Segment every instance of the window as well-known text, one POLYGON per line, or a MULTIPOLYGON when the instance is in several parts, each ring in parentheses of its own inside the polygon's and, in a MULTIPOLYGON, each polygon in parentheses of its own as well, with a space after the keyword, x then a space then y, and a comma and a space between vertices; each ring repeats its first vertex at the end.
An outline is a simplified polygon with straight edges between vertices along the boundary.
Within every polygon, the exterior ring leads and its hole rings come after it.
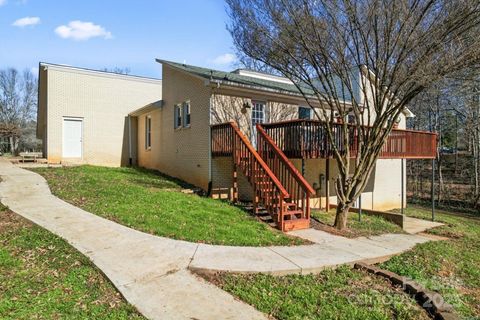
POLYGON ((190 117, 190 102, 188 101, 183 103, 183 111, 184 127, 190 127, 190 122, 191 124, 190 117))
POLYGON ((145 149, 150 149, 151 147, 151 117, 149 116, 148 115, 145 119, 145 149))
POLYGON ((355 115, 351 114, 349 114, 347 118, 348 123, 351 124, 355 124, 356 120, 356 119, 355 115))
POLYGON ((252 111, 251 117, 252 127, 252 132, 251 141, 253 146, 256 147, 256 124, 259 123, 263 123, 265 118, 265 103, 263 102, 258 102, 252 101, 253 106, 252 111))
POLYGON ((256 124, 259 123, 263 123, 264 121, 264 115, 265 103, 261 102, 252 102, 253 105, 251 118, 252 120, 252 125, 254 128, 256 124))
POLYGON ((311 119, 312 117, 311 118, 312 111, 310 107, 305 107, 299 106, 298 111, 298 118, 301 119, 311 119))
POLYGON ((174 128, 176 129, 181 127, 182 125, 182 121, 181 106, 179 105, 175 105, 174 110, 174 128))

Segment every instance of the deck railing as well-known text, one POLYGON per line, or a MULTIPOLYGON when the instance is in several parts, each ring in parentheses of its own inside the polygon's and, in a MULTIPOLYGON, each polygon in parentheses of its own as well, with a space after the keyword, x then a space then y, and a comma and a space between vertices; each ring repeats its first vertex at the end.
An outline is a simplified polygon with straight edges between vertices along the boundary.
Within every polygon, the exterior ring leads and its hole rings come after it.
POLYGON ((220 156, 218 157, 227 156, 231 156, 233 151, 233 135, 234 133, 232 125, 229 121, 228 123, 217 124, 211 126, 211 151, 213 156, 220 156))
MULTIPOLYGON (((288 158, 332 158, 334 148, 330 143, 324 123, 314 120, 292 120, 282 122, 267 124, 262 124, 265 131, 285 154, 288 158)), ((431 159, 436 157, 436 134, 431 132, 409 130, 393 129, 388 137, 386 142, 382 148, 379 157, 385 159, 399 159, 403 158, 410 159, 431 159)), ((341 152, 346 152, 346 147, 344 144, 344 132, 342 124, 336 123, 332 125, 335 146, 341 152)), ((357 127, 353 125, 349 125, 347 133, 350 135, 349 140, 349 148, 351 157, 356 157, 358 150, 357 127)))

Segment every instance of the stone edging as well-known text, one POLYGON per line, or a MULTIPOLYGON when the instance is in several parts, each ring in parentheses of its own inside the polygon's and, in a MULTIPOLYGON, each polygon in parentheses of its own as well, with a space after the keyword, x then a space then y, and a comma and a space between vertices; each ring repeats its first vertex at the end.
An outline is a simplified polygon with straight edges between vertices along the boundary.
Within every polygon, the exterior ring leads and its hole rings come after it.
POLYGON ((353 268, 367 271, 369 273, 383 277, 389 280, 394 285, 401 286, 404 291, 412 296, 416 299, 420 306, 424 308, 434 319, 447 320, 456 320, 461 318, 454 312, 453 307, 444 300, 444 299, 439 293, 429 290, 412 280, 387 270, 381 269, 375 266, 360 262, 355 264, 353 268))

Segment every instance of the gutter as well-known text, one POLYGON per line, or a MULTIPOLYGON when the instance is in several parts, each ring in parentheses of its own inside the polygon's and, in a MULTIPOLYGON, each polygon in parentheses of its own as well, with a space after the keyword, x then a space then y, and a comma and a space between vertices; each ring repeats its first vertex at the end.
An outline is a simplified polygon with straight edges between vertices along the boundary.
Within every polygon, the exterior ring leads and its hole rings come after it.
MULTIPOLYGON (((298 99, 304 101, 308 101, 314 105, 319 105, 318 102, 317 97, 312 95, 308 95, 305 97, 301 94, 288 91, 269 88, 249 85, 241 84, 236 82, 221 80, 213 79, 205 80, 205 86, 209 86, 213 88, 220 88, 221 86, 230 88, 234 90, 238 90, 240 89, 258 91, 263 92, 267 92, 272 94, 283 95, 290 99, 298 99)), ((351 106, 351 102, 346 102, 342 100, 339 100, 339 103, 347 106, 351 106)), ((325 103, 327 101, 322 101, 325 103)))

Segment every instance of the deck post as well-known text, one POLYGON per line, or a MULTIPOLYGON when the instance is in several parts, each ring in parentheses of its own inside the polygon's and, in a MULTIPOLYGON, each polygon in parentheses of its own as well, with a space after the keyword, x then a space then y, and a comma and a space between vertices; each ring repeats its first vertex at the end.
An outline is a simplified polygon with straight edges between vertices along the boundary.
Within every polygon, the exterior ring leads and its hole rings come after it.
POLYGON ((232 133, 232 150, 233 170, 233 176, 232 199, 233 203, 237 203, 238 199, 238 174, 236 160, 237 160, 236 147, 236 140, 232 133))
POLYGON ((233 177, 232 196, 232 201, 233 203, 237 203, 238 201, 238 175, 237 166, 234 160, 233 167, 233 177))
POLYGON ((401 214, 404 215, 404 160, 402 157, 401 162, 401 214))
POLYGON ((257 176, 258 172, 254 162, 252 160, 251 165, 252 180, 253 192, 253 200, 252 198, 253 206, 253 211, 254 215, 257 215, 258 213, 258 207, 257 188, 257 176))
POLYGON ((432 217, 432 221, 435 221, 435 159, 432 159, 432 167, 431 186, 431 207, 432 217))
POLYGON ((362 210, 362 194, 360 193, 358 200, 359 210, 358 212, 359 216, 359 222, 361 222, 362 210))
POLYGON ((329 198, 330 192, 330 186, 329 182, 330 180, 330 160, 328 157, 326 160, 326 167, 325 172, 326 170, 325 179, 325 188, 326 204, 325 208, 326 212, 329 212, 330 210, 330 202, 329 198))

